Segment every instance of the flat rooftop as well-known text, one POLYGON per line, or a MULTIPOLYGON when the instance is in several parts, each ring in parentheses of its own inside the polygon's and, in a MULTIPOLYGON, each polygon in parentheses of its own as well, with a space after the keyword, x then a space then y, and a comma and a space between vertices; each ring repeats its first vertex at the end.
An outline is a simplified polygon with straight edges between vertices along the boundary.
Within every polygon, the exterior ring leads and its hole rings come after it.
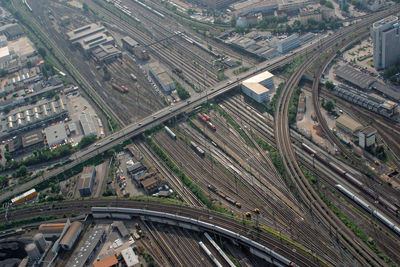
POLYGON ((273 77, 274 75, 268 71, 265 71, 252 77, 242 82, 242 85, 246 86, 249 89, 257 94, 262 94, 270 91, 270 89, 269 89, 260 83, 268 79, 273 77))
POLYGON ((378 28, 388 23, 392 22, 396 23, 398 21, 398 17, 393 15, 392 15, 390 16, 389 16, 374 23, 373 22, 373 27, 376 28, 378 28))
POLYGON ((367 89, 376 80, 368 75, 356 70, 353 68, 349 66, 345 65, 340 67, 333 72, 338 76, 338 77, 363 89, 367 89))
POLYGON ((81 242, 81 245, 76 251, 70 259, 66 266, 67 267, 81 267, 86 266, 86 263, 89 258, 103 236, 105 232, 105 230, 100 228, 96 228, 92 229, 86 234, 84 242, 81 242))
POLYGON ((105 30, 104 26, 99 25, 95 23, 92 23, 66 33, 70 40, 71 41, 73 42, 90 35, 100 32, 105 30))

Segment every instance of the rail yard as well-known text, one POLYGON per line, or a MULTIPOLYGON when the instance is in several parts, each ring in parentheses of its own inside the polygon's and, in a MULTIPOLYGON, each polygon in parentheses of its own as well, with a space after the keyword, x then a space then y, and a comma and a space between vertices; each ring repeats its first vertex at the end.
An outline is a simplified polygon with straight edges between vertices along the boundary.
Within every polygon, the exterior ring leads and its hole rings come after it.
MULTIPOLYGON (((48 1, 11 0, 1 2, 0 53, 2 112, 0 160, 0 265, 33 266, 398 266, 400 262, 400 141, 400 94, 397 62, 387 60, 379 63, 377 31, 398 32, 399 3, 314 3, 297 0, 292 3, 281 1, 225 1, 95 0, 48 1), (21 45, 28 38, 32 44, 21 45)), ((390 46, 397 35, 393 35, 381 45, 390 46)))

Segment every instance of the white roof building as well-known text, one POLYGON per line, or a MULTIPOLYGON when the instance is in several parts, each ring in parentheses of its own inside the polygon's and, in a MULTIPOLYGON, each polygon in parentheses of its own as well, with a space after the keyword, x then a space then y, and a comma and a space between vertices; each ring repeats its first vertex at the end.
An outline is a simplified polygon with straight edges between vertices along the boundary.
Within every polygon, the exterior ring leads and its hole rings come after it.
POLYGON ((247 95, 252 98, 259 103, 266 102, 270 101, 269 100, 269 92, 274 89, 274 83, 273 79, 274 75, 267 71, 265 71, 250 78, 242 82, 242 91, 247 95))
POLYGON ((139 261, 137 256, 134 252, 132 248, 133 247, 129 247, 121 251, 121 254, 125 262, 128 267, 134 267, 139 266, 139 261))

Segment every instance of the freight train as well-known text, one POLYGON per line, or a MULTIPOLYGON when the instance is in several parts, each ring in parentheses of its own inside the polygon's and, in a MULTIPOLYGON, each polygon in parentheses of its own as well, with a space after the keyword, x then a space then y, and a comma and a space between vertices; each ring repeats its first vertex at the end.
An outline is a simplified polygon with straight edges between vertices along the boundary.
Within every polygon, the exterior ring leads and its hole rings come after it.
POLYGON ((30 189, 32 190, 27 191, 24 193, 10 200, 13 205, 17 205, 25 202, 34 198, 38 196, 38 194, 35 189, 30 189))
POLYGON ((206 156, 205 155, 204 149, 203 151, 198 145, 191 141, 190 143, 192 148, 193 149, 194 149, 196 153, 200 155, 202 157, 206 156))
POLYGON ((398 227, 378 211, 374 209, 348 190, 338 183, 335 187, 344 194, 348 197, 354 201, 368 212, 375 216, 376 217, 384 224, 391 229, 397 234, 400 236, 400 228, 398 227))
POLYGON ((224 199, 231 204, 237 206, 235 207, 241 208, 241 203, 235 200, 234 200, 219 190, 214 186, 210 184, 207 186, 209 190, 210 190, 219 196, 224 199))
POLYGON ((369 187, 358 180, 351 174, 347 172, 338 166, 334 163, 328 160, 324 157, 322 156, 313 149, 307 145, 303 143, 302 144, 302 148, 307 152, 312 155, 321 162, 343 177, 352 184, 370 196, 375 200, 382 204, 386 208, 392 212, 397 213, 399 213, 399 209, 393 204, 388 201, 381 196, 380 196, 370 188, 369 187))
POLYGON ((207 127, 215 131, 216 131, 216 127, 210 122, 211 118, 208 115, 204 113, 201 113, 197 114, 198 119, 207 125, 207 127))
POLYGON ((112 86, 112 87, 122 93, 126 93, 128 91, 119 86, 113 83, 112 86))

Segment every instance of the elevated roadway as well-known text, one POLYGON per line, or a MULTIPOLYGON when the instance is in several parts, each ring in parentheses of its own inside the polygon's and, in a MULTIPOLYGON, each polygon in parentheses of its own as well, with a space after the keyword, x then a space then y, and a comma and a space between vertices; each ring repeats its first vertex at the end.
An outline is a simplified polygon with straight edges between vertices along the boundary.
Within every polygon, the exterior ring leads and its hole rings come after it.
MULTIPOLYGON (((42 181, 46 180, 95 156, 106 151, 120 143, 133 137, 142 134, 147 130, 176 116, 184 112, 189 112, 202 103, 227 92, 239 85, 242 81, 256 74, 265 70, 273 71, 292 61, 295 57, 306 55, 320 47, 322 43, 330 43, 334 42, 339 38, 343 37, 342 29, 334 34, 314 43, 302 50, 279 58, 274 60, 261 63, 254 68, 237 76, 233 79, 223 82, 204 92, 193 96, 188 100, 163 109, 143 119, 137 123, 130 124, 119 131, 101 140, 89 147, 77 152, 70 157, 71 162, 61 167, 52 170, 37 178, 16 187, 12 190, 4 192, 0 196, 0 202, 4 200, 21 193, 33 187, 42 181)), ((395 12, 391 9, 377 13, 363 19, 363 21, 369 21, 373 18, 378 18, 395 12)), ((350 27, 356 28, 362 25, 360 21, 350 27)), ((56 50, 55 53, 61 53, 56 50)))

